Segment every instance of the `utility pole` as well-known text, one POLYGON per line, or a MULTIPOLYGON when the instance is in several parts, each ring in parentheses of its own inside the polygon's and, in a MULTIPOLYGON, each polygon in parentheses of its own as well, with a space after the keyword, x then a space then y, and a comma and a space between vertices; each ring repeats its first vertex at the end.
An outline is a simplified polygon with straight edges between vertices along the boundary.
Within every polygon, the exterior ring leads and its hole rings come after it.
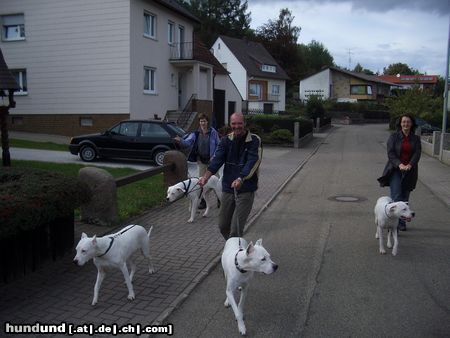
POLYGON ((448 35, 447 54, 446 64, 445 81, 444 97, 443 116, 442 126, 439 151, 439 159, 442 163, 443 158, 444 142, 444 138, 446 131, 447 127, 448 105, 448 86, 449 70, 449 66, 450 58, 449 60, 450 48, 450 18, 449 21, 449 31, 448 35))
POLYGON ((353 54, 353 53, 349 47, 348 51, 349 59, 349 65, 348 65, 350 72, 351 70, 351 54, 353 54))

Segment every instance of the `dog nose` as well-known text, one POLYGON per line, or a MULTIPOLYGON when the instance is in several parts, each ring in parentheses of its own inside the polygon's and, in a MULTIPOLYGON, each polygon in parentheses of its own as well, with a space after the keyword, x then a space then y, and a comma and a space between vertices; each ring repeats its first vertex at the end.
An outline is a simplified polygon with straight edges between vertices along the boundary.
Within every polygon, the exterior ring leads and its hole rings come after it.
POLYGON ((274 263, 273 268, 275 272, 278 268, 278 265, 276 264, 275 265, 274 263))
POLYGON ((412 212, 412 217, 415 217, 415 212, 412 212))
POLYGON ((73 263, 76 265, 78 265, 78 261, 75 259, 74 258, 73 263))

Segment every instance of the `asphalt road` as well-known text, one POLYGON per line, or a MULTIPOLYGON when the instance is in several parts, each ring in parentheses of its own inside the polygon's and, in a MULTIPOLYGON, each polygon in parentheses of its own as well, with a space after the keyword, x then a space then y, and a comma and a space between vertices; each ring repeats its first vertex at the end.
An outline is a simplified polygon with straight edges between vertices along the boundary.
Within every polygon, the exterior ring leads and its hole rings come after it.
MULTIPOLYGON (((379 254, 375 231, 373 208, 378 197, 389 194, 388 188, 379 188, 376 179, 382 171, 386 160, 385 149, 381 144, 387 140, 385 130, 368 125, 337 128, 324 142, 319 149, 245 235, 246 239, 255 241, 260 237, 280 269, 273 275, 256 275, 250 286, 245 309, 248 336, 253 337, 450 337, 450 331, 450 211, 447 206, 420 182, 411 196, 410 204, 416 215, 407 232, 401 232, 399 239, 399 252, 397 256, 379 254), (337 196, 342 198, 356 202, 336 201, 337 196)), ((175 337, 239 337, 232 310, 224 308, 225 284, 220 264, 189 296, 186 301, 165 321, 174 325, 175 337)))

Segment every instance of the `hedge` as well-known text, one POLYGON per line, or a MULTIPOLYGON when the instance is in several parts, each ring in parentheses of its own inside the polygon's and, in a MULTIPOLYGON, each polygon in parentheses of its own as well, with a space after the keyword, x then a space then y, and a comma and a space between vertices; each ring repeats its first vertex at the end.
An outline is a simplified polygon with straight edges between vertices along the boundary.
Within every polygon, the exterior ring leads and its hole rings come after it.
POLYGON ((265 114, 263 115, 246 115, 245 117, 247 125, 250 129, 256 130, 260 129, 263 133, 271 133, 276 130, 281 129, 285 129, 289 130, 294 135, 294 123, 299 121, 300 131, 300 138, 308 134, 313 132, 313 128, 312 121, 307 119, 296 117, 271 115, 265 114))
POLYGON ((60 173, 53 172, 37 169, 13 168, 0 168, 0 239, 4 239, 16 235, 25 231, 29 231, 60 217, 71 213, 82 204, 88 202, 91 197, 91 193, 89 187, 75 178, 70 178, 60 173))

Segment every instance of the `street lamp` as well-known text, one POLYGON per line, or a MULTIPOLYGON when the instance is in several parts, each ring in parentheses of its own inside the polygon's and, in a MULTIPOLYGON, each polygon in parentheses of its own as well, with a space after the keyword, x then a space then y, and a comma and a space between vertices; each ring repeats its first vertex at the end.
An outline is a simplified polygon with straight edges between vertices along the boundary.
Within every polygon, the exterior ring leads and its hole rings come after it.
POLYGON ((14 108, 16 104, 14 100, 14 91, 20 89, 20 88, 15 79, 12 75, 7 66, 0 48, 0 124, 1 134, 2 154, 2 158, 3 166, 10 166, 11 164, 9 149, 9 141, 8 134, 7 117, 9 113, 9 108, 14 108))

